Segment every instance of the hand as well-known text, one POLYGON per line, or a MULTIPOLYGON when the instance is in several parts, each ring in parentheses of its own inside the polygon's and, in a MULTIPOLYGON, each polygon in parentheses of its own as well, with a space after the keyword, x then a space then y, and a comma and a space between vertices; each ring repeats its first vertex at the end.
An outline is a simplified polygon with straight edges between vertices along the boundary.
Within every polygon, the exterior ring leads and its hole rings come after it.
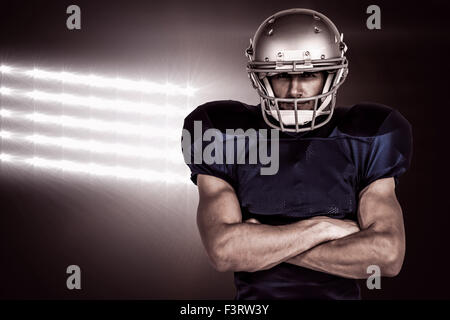
POLYGON ((310 220, 316 220, 324 222, 327 226, 327 229, 329 233, 330 240, 334 240, 339 239, 360 231, 358 224, 354 221, 346 219, 338 219, 332 218, 325 216, 317 216, 309 219, 310 220))

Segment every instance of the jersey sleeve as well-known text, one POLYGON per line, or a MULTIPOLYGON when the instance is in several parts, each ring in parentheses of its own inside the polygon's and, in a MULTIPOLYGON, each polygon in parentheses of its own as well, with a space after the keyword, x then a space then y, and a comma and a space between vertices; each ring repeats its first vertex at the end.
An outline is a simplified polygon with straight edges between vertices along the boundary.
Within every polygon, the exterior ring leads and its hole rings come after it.
POLYGON ((197 178, 198 174, 203 174, 217 177, 229 183, 234 189, 236 186, 236 181, 234 173, 234 168, 232 164, 226 164, 224 153, 225 153, 225 144, 224 140, 221 136, 220 130, 214 128, 207 111, 205 110, 204 106, 200 106, 185 118, 183 127, 182 144, 182 150, 184 159, 191 172, 190 178, 193 183, 197 185, 197 178), (205 149, 209 150, 214 149, 212 153, 214 155, 220 150, 222 150, 221 161, 216 161, 212 162, 205 159, 204 155, 205 149), (207 129, 214 129, 216 133, 209 141, 204 141, 203 135, 207 129))
POLYGON ((364 189, 368 185, 378 179, 393 177, 396 185, 399 183, 399 178, 409 167, 411 162, 413 141, 411 124, 397 111, 393 110, 383 122, 377 133, 374 137, 369 147, 365 156, 362 175, 360 183, 360 190, 364 189))

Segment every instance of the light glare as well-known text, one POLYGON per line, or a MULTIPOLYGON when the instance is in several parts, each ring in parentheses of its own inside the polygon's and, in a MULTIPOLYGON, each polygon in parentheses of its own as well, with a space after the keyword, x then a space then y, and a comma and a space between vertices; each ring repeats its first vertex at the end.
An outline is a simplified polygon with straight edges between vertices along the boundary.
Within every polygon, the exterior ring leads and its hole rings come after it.
POLYGON ((15 164, 19 164, 19 163, 31 165, 39 168, 61 170, 65 172, 86 174, 98 176, 106 176, 116 178, 137 180, 145 182, 158 182, 180 184, 187 184, 187 180, 181 175, 148 169, 137 169, 119 166, 109 166, 92 163, 85 163, 66 160, 59 160, 47 159, 39 157, 26 158, 14 157, 10 154, 0 153, 0 162, 13 162, 13 158, 15 164))
POLYGON ((52 160, 38 157, 27 159, 23 161, 37 167, 53 169, 76 173, 81 173, 99 176, 109 176, 118 178, 139 180, 149 182, 155 182, 178 183, 176 184, 186 183, 186 180, 179 175, 168 173, 164 173, 159 171, 140 169, 134 169, 118 166, 106 166, 93 163, 83 163, 65 160, 52 160))
POLYGON ((72 73, 63 71, 64 72, 53 72, 35 68, 33 69, 24 71, 25 74, 32 77, 44 80, 52 80, 75 84, 87 85, 96 87, 109 88, 126 91, 133 91, 152 94, 158 93, 168 95, 180 95, 193 96, 197 90, 195 88, 188 86, 185 88, 172 84, 160 84, 153 82, 142 80, 134 80, 119 78, 110 78, 94 75, 85 75, 72 73))
POLYGON ((107 121, 90 118, 82 118, 63 115, 61 116, 49 115, 36 112, 30 113, 14 113, 11 111, 3 108, 0 112, 1 116, 13 118, 24 119, 44 124, 61 125, 59 126, 90 130, 96 132, 107 132, 122 135, 129 135, 147 138, 172 139, 181 139, 181 133, 177 130, 169 130, 171 128, 146 125, 139 125, 116 121, 107 121))
POLYGON ((0 94, 3 95, 9 95, 13 92, 12 91, 10 88, 4 87, 0 87, 0 94))
POLYGON ((4 64, 0 65, 0 73, 2 73, 7 74, 12 72, 12 68, 6 65, 2 65, 4 64))
POLYGON ((172 117, 183 117, 186 115, 182 108, 168 105, 157 105, 146 103, 138 103, 122 100, 115 100, 92 97, 85 97, 62 93, 61 94, 44 92, 37 90, 24 93, 24 95, 33 99, 43 101, 48 101, 74 106, 84 106, 100 110, 113 111, 125 113, 135 113, 151 115, 162 115, 172 117))
POLYGON ((113 143, 105 143, 97 141, 76 139, 64 137, 52 137, 34 134, 25 137, 26 140, 37 144, 54 146, 68 149, 85 151, 94 153, 107 154, 112 154, 116 155, 150 159, 158 159, 176 162, 182 162, 181 152, 172 152, 168 150, 161 152, 162 150, 157 148, 143 147, 136 147, 125 144, 113 143))

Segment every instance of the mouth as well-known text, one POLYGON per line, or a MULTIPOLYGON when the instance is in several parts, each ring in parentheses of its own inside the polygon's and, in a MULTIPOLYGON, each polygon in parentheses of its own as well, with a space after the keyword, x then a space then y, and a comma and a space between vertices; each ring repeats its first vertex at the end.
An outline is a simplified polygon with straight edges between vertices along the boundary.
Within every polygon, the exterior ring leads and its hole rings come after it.
MULTIPOLYGON (((313 110, 314 108, 312 101, 307 101, 309 102, 304 102, 302 103, 298 102, 297 105, 297 110, 313 110)), ((278 103, 280 111, 281 110, 295 110, 294 103, 286 102, 280 102, 278 103)))

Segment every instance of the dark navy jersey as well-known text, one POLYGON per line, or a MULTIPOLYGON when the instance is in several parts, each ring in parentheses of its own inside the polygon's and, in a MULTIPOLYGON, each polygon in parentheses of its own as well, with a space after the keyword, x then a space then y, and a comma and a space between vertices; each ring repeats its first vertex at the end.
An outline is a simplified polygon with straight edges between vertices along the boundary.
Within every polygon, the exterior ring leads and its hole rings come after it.
MULTIPOLYGON (((242 219, 256 218, 264 224, 281 225, 320 215, 357 221, 357 208, 360 191, 377 179, 393 177, 398 185, 398 179, 410 166, 412 151, 412 131, 409 122, 397 111, 386 106, 372 103, 363 103, 348 107, 336 107, 331 120, 323 126, 314 130, 300 133, 279 132, 279 171, 274 175, 261 175, 261 164, 207 163, 190 161, 191 179, 196 185, 198 173, 219 177, 233 186, 241 207, 242 219)), ((336 276, 286 263, 282 263, 270 269, 254 272, 235 272, 236 299, 360 299, 360 291, 356 280, 336 276)), ((203 131, 209 128, 220 130, 222 138, 214 139, 214 143, 224 143, 228 138, 225 129, 270 129, 261 115, 260 105, 254 106, 235 101, 216 101, 199 106, 185 118, 184 127, 194 137, 194 121, 201 121, 203 131)), ((191 146, 191 152, 206 143, 193 140, 191 146)))

